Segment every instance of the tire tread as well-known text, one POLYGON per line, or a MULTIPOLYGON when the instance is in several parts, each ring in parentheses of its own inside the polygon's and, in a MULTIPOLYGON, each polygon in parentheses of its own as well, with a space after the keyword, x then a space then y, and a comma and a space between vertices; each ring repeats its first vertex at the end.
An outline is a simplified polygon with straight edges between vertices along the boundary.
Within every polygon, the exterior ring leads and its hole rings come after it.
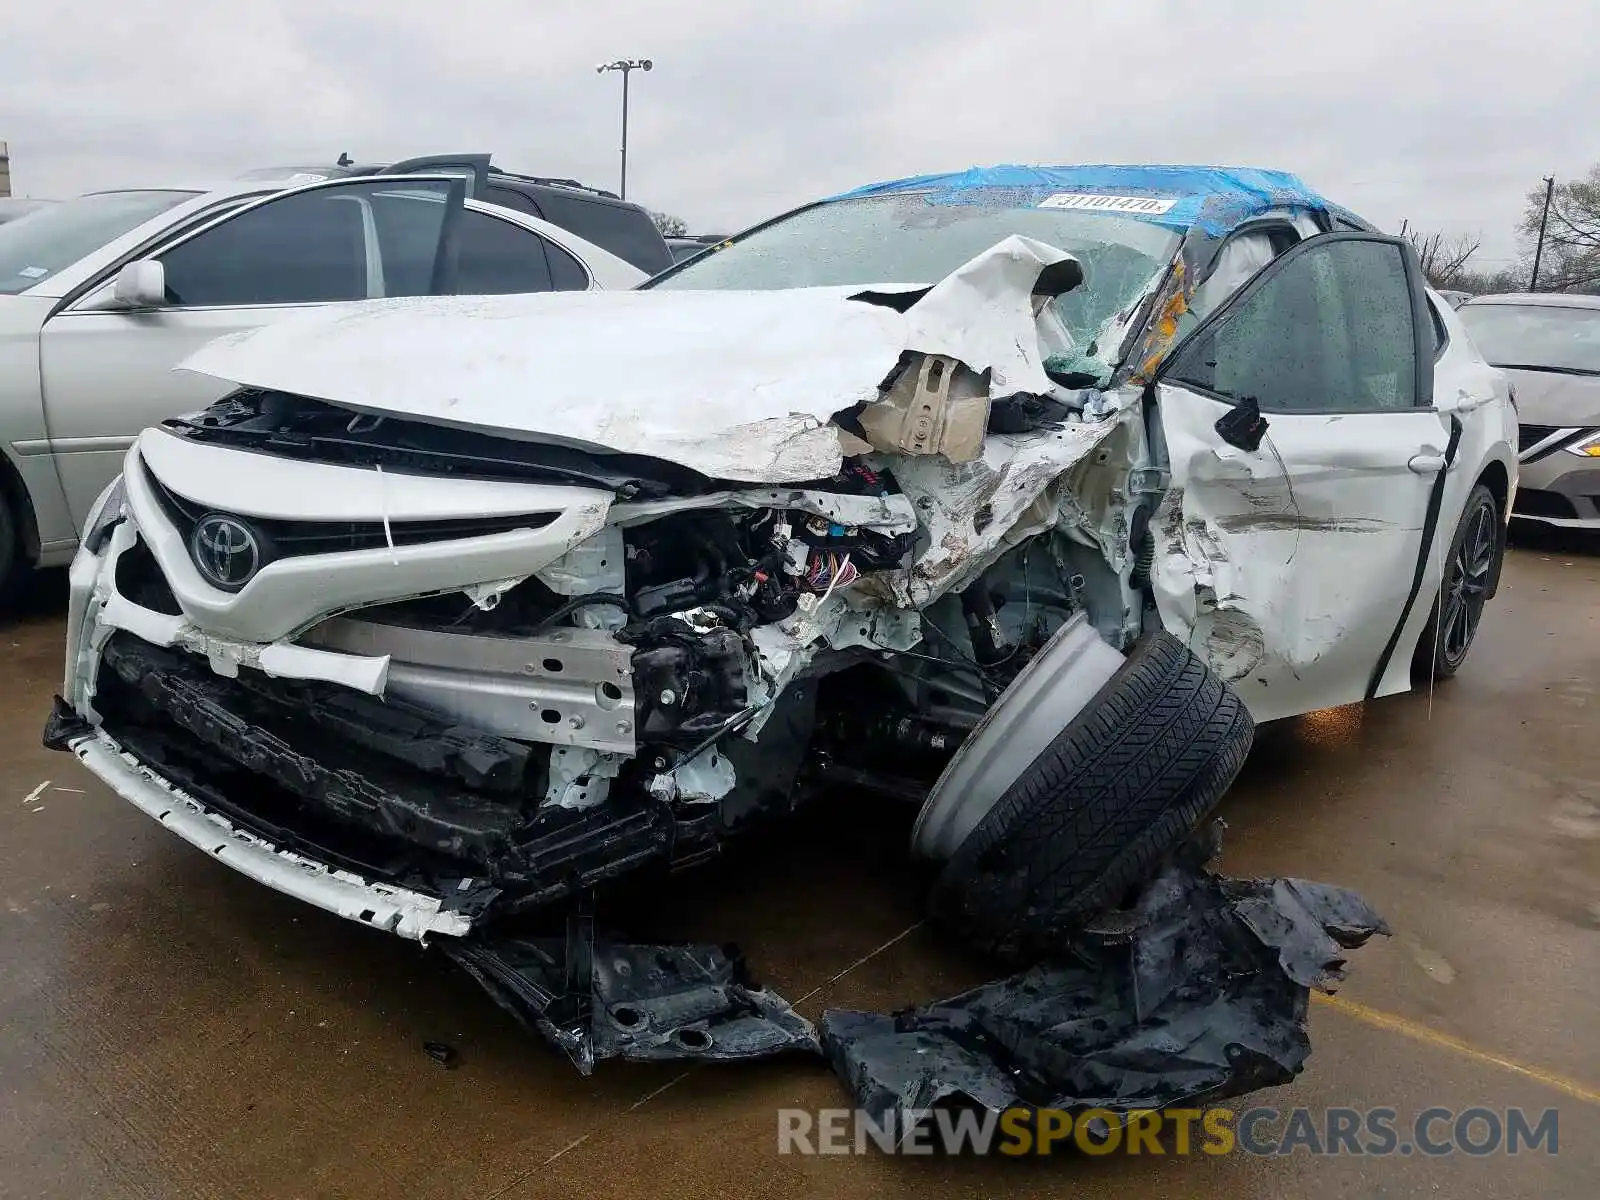
POLYGON ((1161 632, 1142 640, 1116 675, 1015 781, 947 862, 934 886, 934 911, 970 941, 1008 958, 1028 954, 1117 903, 1130 888, 1150 877, 1214 806, 1244 763, 1254 727, 1240 697, 1178 639, 1161 632))

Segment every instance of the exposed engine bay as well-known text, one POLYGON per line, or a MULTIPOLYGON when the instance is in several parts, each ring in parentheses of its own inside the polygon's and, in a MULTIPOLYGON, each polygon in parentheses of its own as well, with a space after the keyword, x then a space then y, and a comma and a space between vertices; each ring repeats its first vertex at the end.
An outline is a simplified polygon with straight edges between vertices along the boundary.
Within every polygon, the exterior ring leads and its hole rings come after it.
MULTIPOLYGON (((242 796, 258 796, 280 837, 310 837, 324 853, 365 832, 407 863, 397 877, 445 892, 469 878, 494 889, 494 911, 535 908, 652 858, 679 866, 716 851, 723 837, 759 815, 786 812, 807 789, 837 783, 919 801, 956 748, 1014 676, 1084 602, 1083 547, 1047 533, 1006 552, 961 591, 914 613, 881 604, 916 561, 917 533, 848 525, 816 512, 818 491, 793 492, 805 508, 727 506, 690 509, 603 529, 530 578, 475 596, 456 592, 358 610, 314 624, 300 645, 389 660, 382 699, 319 681, 277 679, 247 666, 222 679, 196 657, 118 633, 104 649, 97 704, 125 744, 156 756, 166 771, 187 757, 184 779, 236 813, 242 796), (310 827, 289 798, 268 799, 269 791, 316 802, 310 827)), ((838 508, 868 497, 897 512, 911 507, 889 470, 854 461, 828 486, 838 508)), ((162 607, 161 582, 136 549, 122 558, 120 576, 139 601, 162 607)), ((372 854, 364 849, 354 861, 370 872, 372 854)))
MULTIPOLYGON (((718 851, 724 837, 758 816, 788 812, 811 788, 843 785, 919 803, 963 739, 1015 677, 1075 612, 1092 612, 1114 646, 1136 636, 1144 618, 1138 554, 1106 553, 1141 498, 1109 487, 1110 507, 1091 517, 1073 499, 1074 477, 1093 471, 1127 479, 1126 456, 1139 448, 1138 422, 1116 412, 1094 423, 1059 405, 1052 420, 989 437, 982 456, 854 454, 833 478, 784 488, 717 490, 629 463, 633 503, 613 503, 597 530, 528 576, 349 609, 308 624, 290 645, 382 666, 382 688, 371 694, 271 666, 263 651, 232 648, 219 660, 217 638, 194 631, 152 641, 144 623, 105 633, 94 706, 122 745, 270 837, 381 878, 459 900, 479 895, 485 917, 537 908, 648 861, 683 866, 718 851)), ((132 468, 178 533, 195 530, 204 510, 159 480, 163 449, 176 438, 243 448, 262 437, 273 455, 383 462, 411 453, 411 423, 370 421, 323 403, 245 391, 146 439, 132 468)), ((118 596, 182 626, 182 612, 140 533, 111 538, 118 596)), ((489 465, 530 481, 588 482, 589 459, 505 444, 489 465)), ((278 556, 338 549, 328 536, 279 521, 268 544, 278 556)), ((348 538, 395 538, 393 523, 348 538)), ((910 355, 901 373, 916 375, 924 364, 910 355)))

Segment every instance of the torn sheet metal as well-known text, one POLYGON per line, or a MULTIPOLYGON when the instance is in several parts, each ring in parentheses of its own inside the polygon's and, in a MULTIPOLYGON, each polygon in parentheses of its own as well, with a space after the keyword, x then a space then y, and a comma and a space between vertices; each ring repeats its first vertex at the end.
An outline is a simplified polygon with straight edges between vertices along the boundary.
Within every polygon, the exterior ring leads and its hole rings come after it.
POLYGON ((888 1016, 837 1010, 823 1014, 823 1050, 861 1107, 880 1120, 892 1114, 898 1129, 908 1128, 937 1104, 966 1101, 997 1112, 1014 1106, 1126 1114, 1132 1110, 1201 1105, 1292 1080, 1310 1053, 1306 1022, 1310 986, 1329 991, 1341 976, 1346 950, 1389 928, 1359 897, 1343 889, 1292 879, 1246 881, 1225 879, 1188 865, 1174 865, 1146 887, 1128 917, 1126 938, 1108 937, 1070 947, 1075 954, 943 1001, 888 1016))
POLYGON ((1441 454, 1448 440, 1444 416, 1425 408, 1353 413, 1269 413, 1265 437, 1254 452, 1227 444, 1214 428, 1233 406, 1166 381, 1156 388, 1170 468, 1170 487, 1149 524, 1154 537, 1152 587, 1163 624, 1240 692, 1257 722, 1360 701, 1409 596, 1421 550, 1422 532, 1433 475, 1409 469, 1418 452, 1441 454))
POLYGON ((1036 288, 1046 276, 1060 277, 1066 267, 1067 291, 1083 278, 1082 265, 1072 254, 1031 238, 1013 234, 954 270, 905 311, 907 349, 953 358, 976 372, 990 372, 989 396, 996 399, 1018 393, 1045 394, 1052 385, 1043 370, 1033 298, 1036 288))
POLYGON ((604 803, 609 795, 610 783, 627 760, 627 756, 614 753, 602 753, 586 747, 558 746, 552 749, 548 763, 546 793, 543 805, 578 810, 590 809, 604 803))
POLYGON ((740 1060, 794 1051, 818 1053, 815 1028, 778 995, 752 983, 741 959, 717 947, 625 945, 590 939, 579 917, 566 940, 557 938, 446 942, 443 949, 507 1011, 565 1052, 585 1076, 597 1061, 616 1057, 635 1060, 740 1060))
POLYGON ((851 298, 860 288, 820 288, 752 292, 672 290, 395 299, 348 311, 320 310, 212 343, 184 363, 182 368, 251 386, 314 397, 359 410, 402 415, 452 426, 653 456, 723 479, 773 483, 830 478, 844 457, 834 415, 878 400, 881 385, 908 351, 948 356, 989 375, 990 396, 1048 391, 1032 304, 1032 289, 1046 268, 1075 260, 1064 251, 1013 235, 959 267, 904 310, 851 298))
POLYGON ((1064 521, 1075 523, 1083 513, 1071 490, 1069 471, 1089 457, 1117 427, 1117 418, 1099 422, 1070 422, 1019 435, 990 434, 979 457, 970 463, 953 463, 941 457, 898 458, 891 465, 896 480, 919 511, 928 538, 907 575, 885 574, 857 585, 856 591, 888 590, 893 604, 920 609, 944 594, 961 589, 1013 546, 1064 521))
POLYGON ((687 803, 709 803, 720 799, 731 791, 738 781, 732 762, 714 745, 701 751, 694 758, 681 762, 671 770, 654 776, 649 785, 651 793, 667 802, 680 801, 687 803))
POLYGON ((916 512, 908 498, 897 493, 882 495, 857 495, 791 487, 781 487, 710 493, 693 497, 613 504, 606 519, 615 527, 626 528, 674 513, 731 506, 752 509, 776 509, 796 511, 823 517, 838 524, 890 534, 909 532, 917 527, 916 512))

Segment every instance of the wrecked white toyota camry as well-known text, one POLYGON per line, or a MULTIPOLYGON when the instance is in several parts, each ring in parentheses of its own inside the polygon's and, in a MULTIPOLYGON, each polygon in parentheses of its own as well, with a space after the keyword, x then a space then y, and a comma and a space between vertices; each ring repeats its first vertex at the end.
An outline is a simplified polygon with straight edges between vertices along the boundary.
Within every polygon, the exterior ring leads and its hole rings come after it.
POLYGON ((361 313, 316 315, 210 345, 185 366, 239 385, 210 409, 145 431, 93 514, 73 569, 64 690, 46 737, 179 836, 270 887, 401 936, 466 935, 641 868, 682 866, 716 851, 747 820, 783 812, 820 787, 850 787, 920 802, 912 849, 935 868, 937 911, 990 948, 1022 953, 1118 902, 1188 836, 1236 774, 1257 721, 1391 693, 1459 667, 1497 579, 1517 465, 1506 381, 1476 355, 1449 305, 1427 290, 1412 251, 1282 174, 1226 168, 994 168, 877 185, 778 217, 630 292, 396 301, 361 313))

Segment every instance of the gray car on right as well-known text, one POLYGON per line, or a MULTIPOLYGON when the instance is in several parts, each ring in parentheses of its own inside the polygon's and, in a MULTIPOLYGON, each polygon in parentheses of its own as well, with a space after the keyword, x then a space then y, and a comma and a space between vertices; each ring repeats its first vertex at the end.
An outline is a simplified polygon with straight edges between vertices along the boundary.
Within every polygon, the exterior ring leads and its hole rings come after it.
POLYGON ((1545 293, 1482 295, 1462 305, 1457 312, 1478 349, 1490 363, 1505 370, 1512 379, 1519 422, 1519 483, 1512 515, 1554 526, 1600 530, 1600 296, 1545 293))

